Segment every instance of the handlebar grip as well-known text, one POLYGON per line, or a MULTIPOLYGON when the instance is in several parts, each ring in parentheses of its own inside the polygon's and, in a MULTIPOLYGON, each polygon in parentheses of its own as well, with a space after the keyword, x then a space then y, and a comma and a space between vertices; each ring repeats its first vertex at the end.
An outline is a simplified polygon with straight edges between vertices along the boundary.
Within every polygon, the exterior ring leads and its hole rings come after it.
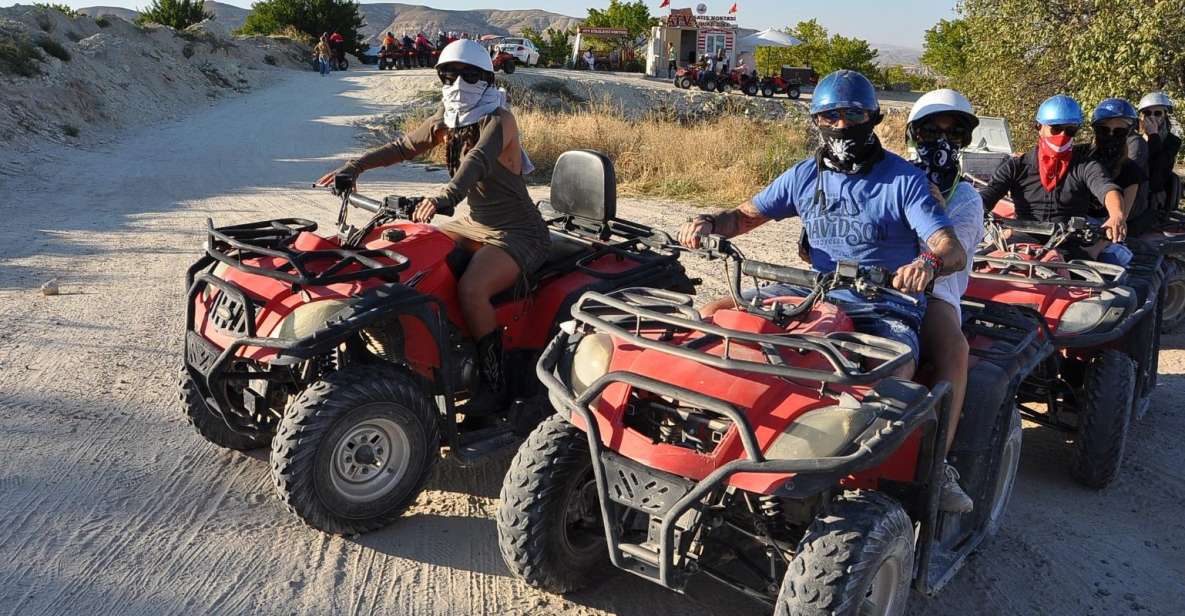
POLYGON ((995 223, 1003 227, 1028 234, 1050 236, 1057 232, 1057 226, 1053 223, 1048 223, 1028 221, 1023 221, 1007 218, 996 218, 995 223))
POLYGON ((814 271, 751 260, 746 260, 741 265, 742 274, 766 280, 808 287, 813 287, 818 283, 819 273, 814 271))
POLYGON ((382 209, 383 205, 382 203, 376 200, 365 197, 356 193, 350 193, 348 197, 349 204, 372 213, 377 213, 382 209))

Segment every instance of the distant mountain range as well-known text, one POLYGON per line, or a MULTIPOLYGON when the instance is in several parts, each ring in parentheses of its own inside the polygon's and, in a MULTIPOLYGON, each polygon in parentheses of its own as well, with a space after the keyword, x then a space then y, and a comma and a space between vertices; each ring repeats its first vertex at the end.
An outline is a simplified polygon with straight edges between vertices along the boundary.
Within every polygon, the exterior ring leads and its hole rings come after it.
MULTIPOLYGON (((433 9, 425 6, 391 3, 359 4, 365 24, 361 31, 365 42, 374 42, 385 32, 423 32, 434 34, 439 31, 467 32, 478 36, 488 34, 505 35, 516 34, 529 27, 541 32, 551 28, 563 29, 578 27, 582 19, 534 9, 526 10, 508 10, 482 9, 458 11, 433 9)), ((205 5, 217 20, 232 30, 239 28, 251 10, 210 0, 206 0, 205 5)), ((114 7, 97 6, 79 9, 81 13, 94 17, 109 15, 132 21, 140 14, 136 10, 114 7)))
POLYGON ((922 50, 907 47, 898 45, 887 44, 869 43, 870 47, 878 50, 878 55, 876 61, 880 66, 891 66, 895 65, 916 66, 920 64, 920 57, 922 54, 922 50))

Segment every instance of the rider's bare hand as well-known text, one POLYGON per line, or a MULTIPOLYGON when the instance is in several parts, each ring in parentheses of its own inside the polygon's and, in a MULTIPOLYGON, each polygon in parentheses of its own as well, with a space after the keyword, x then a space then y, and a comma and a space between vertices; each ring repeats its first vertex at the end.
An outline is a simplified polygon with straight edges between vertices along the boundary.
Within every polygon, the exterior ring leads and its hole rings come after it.
POLYGON ((904 293, 913 295, 924 292, 934 278, 935 272, 929 264, 922 261, 915 261, 901 267, 896 271, 892 283, 893 288, 904 293))
POLYGON ((696 218, 682 225, 678 235, 678 240, 681 245, 689 248, 696 249, 700 248, 701 244, 700 237, 711 233, 714 229, 714 224, 710 219, 702 218, 696 218))
POLYGON ((436 213, 437 209, 436 205, 432 199, 423 199, 416 207, 412 215, 412 221, 419 223, 430 223, 436 213))
POLYGON ((343 174, 349 174, 352 178, 356 180, 360 172, 353 165, 349 163, 326 174, 316 181, 314 185, 317 187, 330 187, 334 186, 336 176, 343 174))
POLYGON ((1105 221, 1102 226, 1108 238, 1114 242, 1121 242, 1125 240, 1127 231, 1126 219, 1122 217, 1111 216, 1105 221))

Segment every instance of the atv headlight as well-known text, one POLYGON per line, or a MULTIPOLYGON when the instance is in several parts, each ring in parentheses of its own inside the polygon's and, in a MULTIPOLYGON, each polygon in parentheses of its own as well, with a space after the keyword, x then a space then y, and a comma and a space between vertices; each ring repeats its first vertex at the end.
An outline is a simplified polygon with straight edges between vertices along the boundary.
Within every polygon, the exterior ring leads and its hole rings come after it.
POLYGON ((1103 291, 1099 296, 1081 300, 1071 304, 1063 314, 1057 329, 1057 334, 1079 334, 1091 331, 1106 324, 1112 324, 1120 319, 1127 310, 1127 294, 1115 293, 1111 291, 1103 291))
POLYGON ((579 396, 595 381, 608 372, 610 362, 612 358, 614 347, 611 335, 600 333, 583 336, 577 346, 573 356, 569 376, 569 380, 575 394, 579 396))
POLYGON ((350 305, 350 301, 346 300, 329 299, 302 305, 298 307, 277 325, 267 337, 286 339, 299 339, 309 336, 324 326, 329 319, 350 305))
POLYGON ((781 435, 776 438, 765 454, 767 458, 786 460, 822 458, 834 456, 846 447, 851 441, 868 427, 876 417, 875 411, 868 407, 858 406, 852 408, 837 406, 829 406, 805 413, 794 421, 781 435))

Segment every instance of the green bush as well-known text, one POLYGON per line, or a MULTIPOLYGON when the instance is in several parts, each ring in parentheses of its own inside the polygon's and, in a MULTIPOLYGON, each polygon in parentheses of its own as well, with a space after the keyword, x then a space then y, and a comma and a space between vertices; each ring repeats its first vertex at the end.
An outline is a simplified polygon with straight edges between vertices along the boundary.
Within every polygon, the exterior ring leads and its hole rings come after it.
POLYGON ((213 18, 213 14, 205 10, 204 0, 154 0, 150 6, 142 10, 136 20, 136 24, 144 24, 153 23, 168 26, 177 30, 181 30, 205 20, 213 18))
POLYGON ((100 16, 95 18, 95 24, 101 28, 105 28, 110 27, 111 23, 107 16, 100 16))
POLYGON ((47 38, 37 40, 36 45, 50 55, 64 62, 69 62, 71 59, 71 55, 62 45, 51 39, 47 38))
POLYGON ((45 9, 55 10, 71 18, 76 18, 81 16, 82 14, 76 11, 67 5, 50 3, 34 3, 34 6, 45 9))
POLYGON ((80 130, 77 126, 66 124, 61 125, 61 129, 66 136, 73 138, 77 138, 80 134, 80 130))
POLYGON ((24 39, 8 38, 0 38, 0 73, 7 74, 13 74, 23 77, 32 77, 40 74, 41 70, 38 63, 42 58, 36 46, 24 39))
POLYGON ((242 34, 279 35, 293 28, 316 41, 323 32, 339 32, 343 37, 345 51, 356 54, 361 48, 360 44, 362 37, 359 31, 364 25, 358 4, 350 0, 263 0, 253 4, 251 12, 237 33, 242 34))

